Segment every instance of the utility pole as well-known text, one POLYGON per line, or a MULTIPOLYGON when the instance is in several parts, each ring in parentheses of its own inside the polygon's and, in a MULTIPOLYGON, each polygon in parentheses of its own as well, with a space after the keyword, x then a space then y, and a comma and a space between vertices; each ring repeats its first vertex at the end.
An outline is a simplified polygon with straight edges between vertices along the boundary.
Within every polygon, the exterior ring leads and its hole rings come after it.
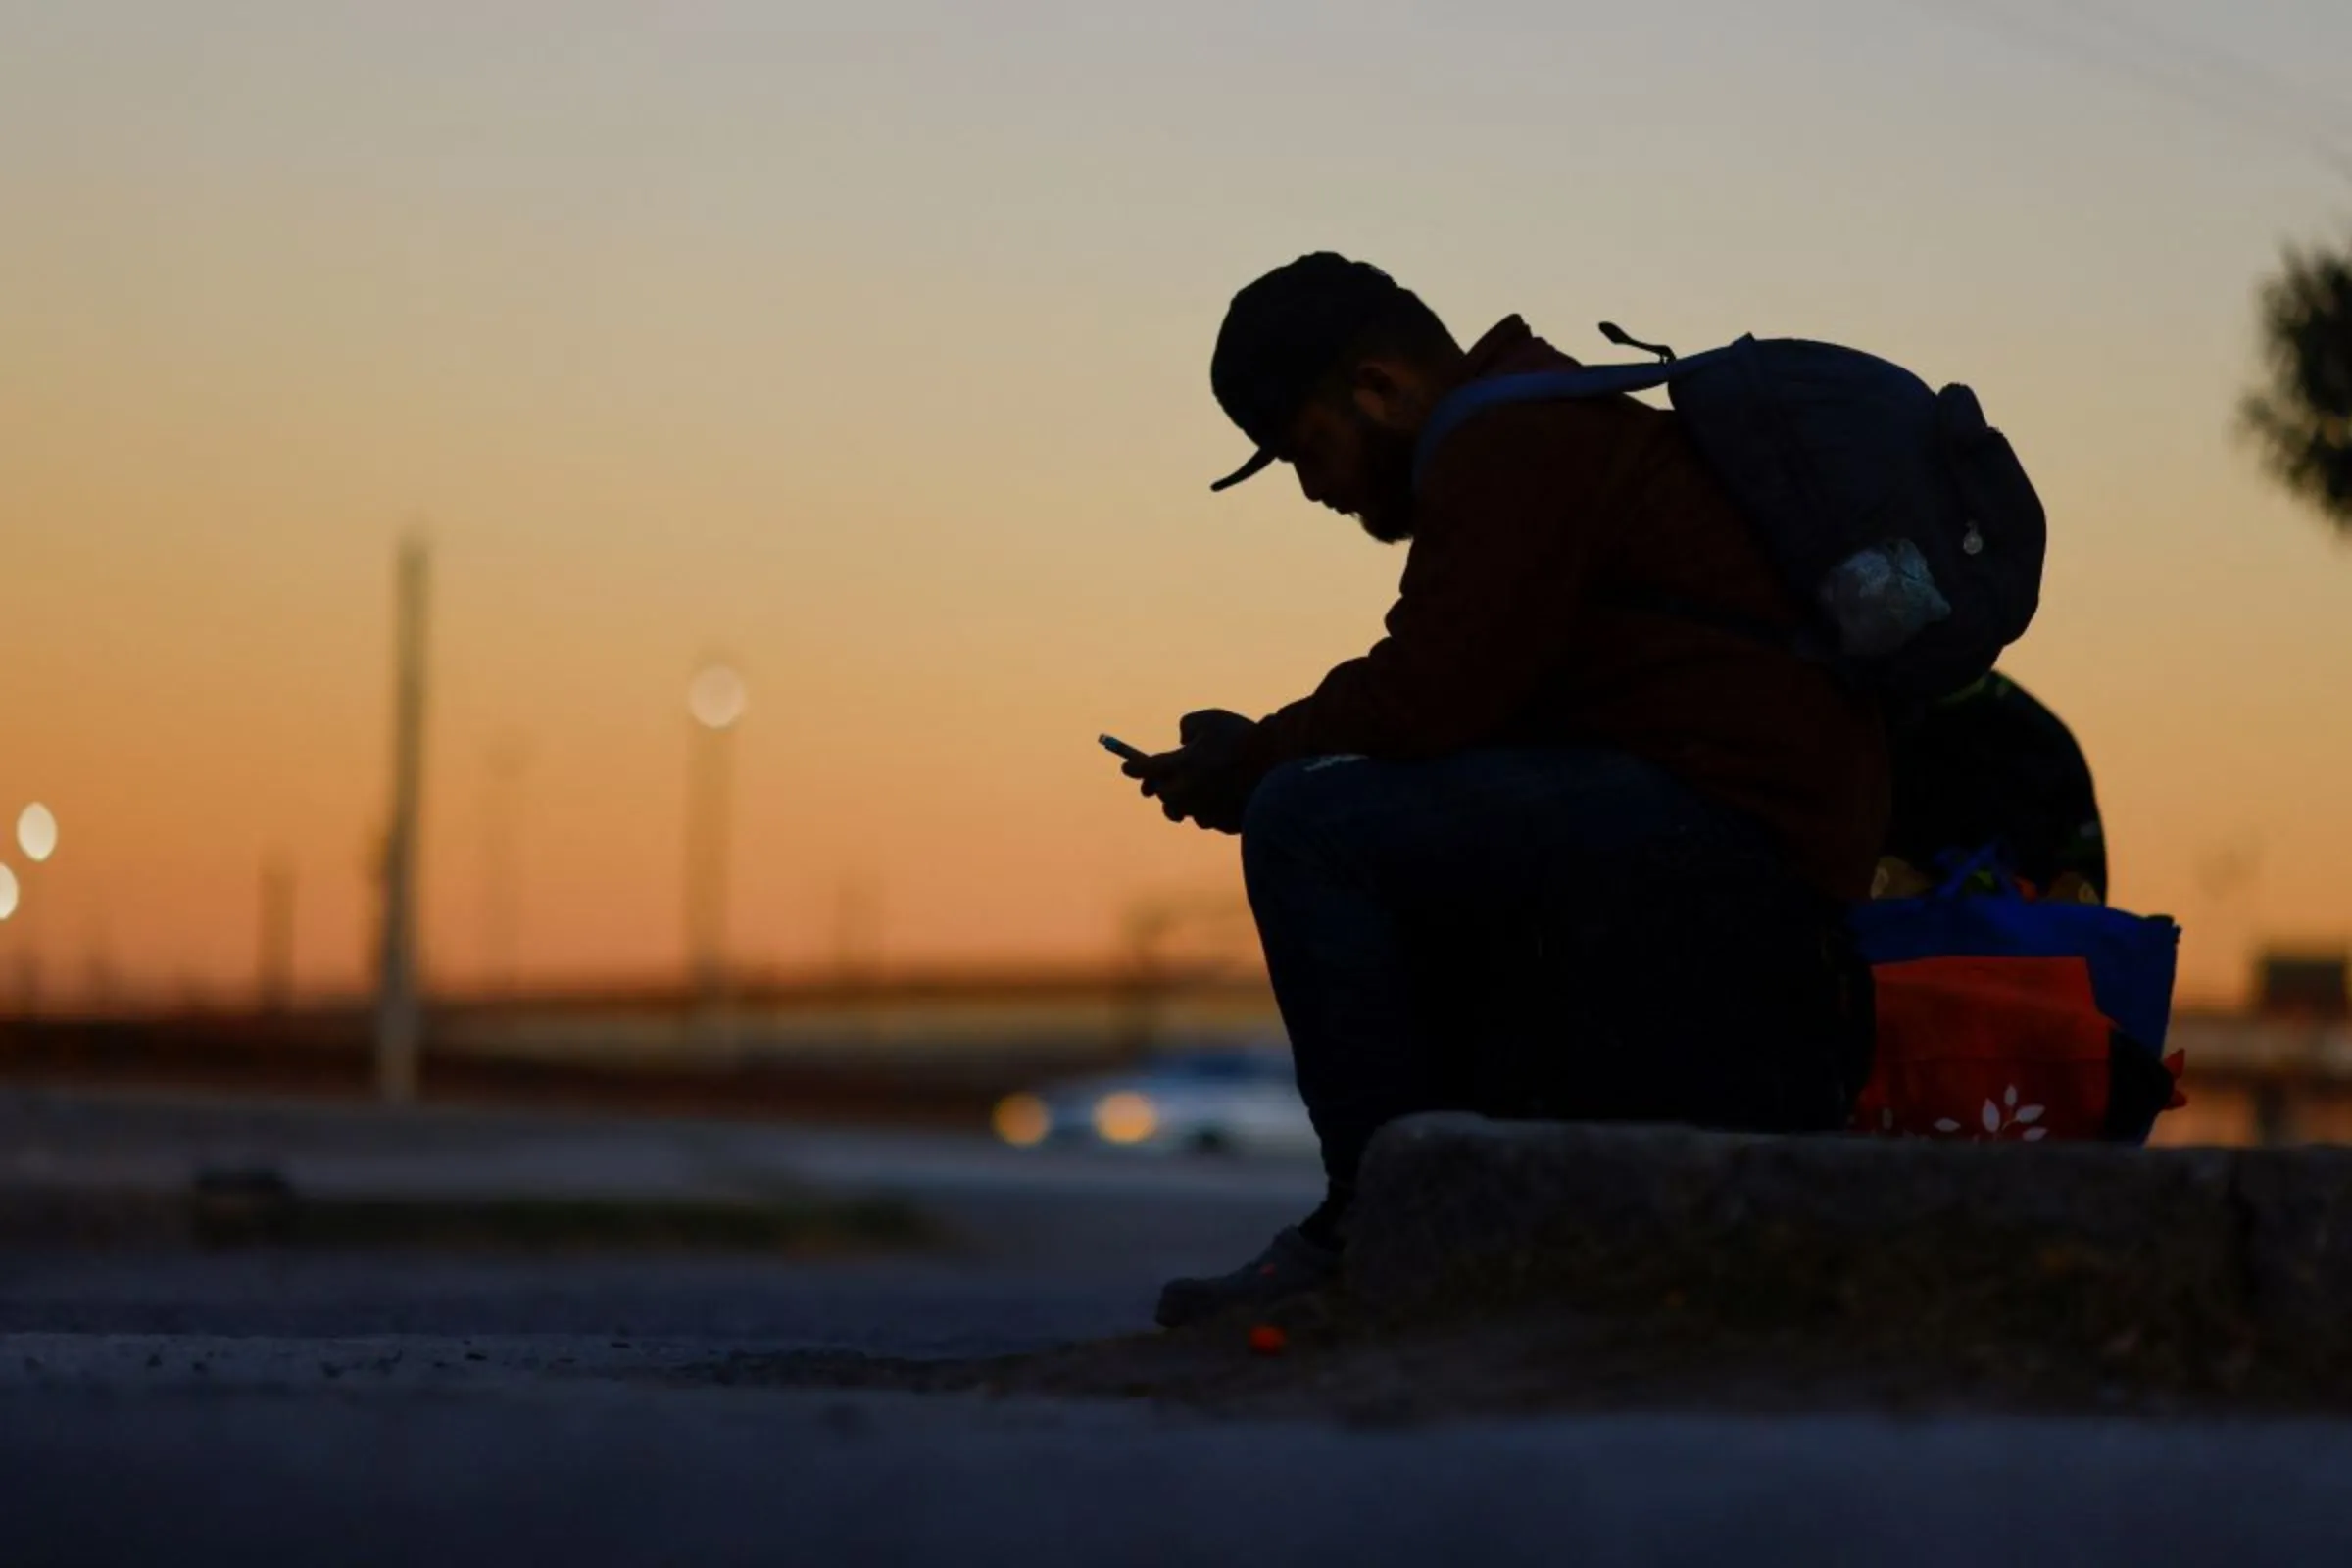
POLYGON ((84 1006, 86 1011, 99 1016, 111 1016, 119 1003, 109 937, 104 925, 91 927, 84 956, 83 978, 84 1006))
POLYGON ((291 1000, 294 952, 295 880, 292 869, 279 860, 266 861, 261 876, 257 978, 259 1006, 266 1013, 285 1012, 291 1000))
POLYGON ((854 874, 845 876, 837 888, 834 930, 834 986, 846 1008, 845 1034, 854 1042, 870 1042, 878 1033, 878 1009, 880 1004, 881 895, 878 883, 854 874))
POLYGON ((747 690, 741 674, 725 662, 710 662, 696 675, 689 689, 689 711, 692 719, 685 886, 686 942, 689 975, 702 1007, 714 1012, 728 980, 725 924, 730 848, 733 733, 747 706, 747 690))
POLYGON ((374 1035, 375 1074, 379 1097, 389 1102, 409 1102, 416 1095, 421 1024, 416 943, 416 870, 426 676, 427 551, 419 538, 404 540, 398 555, 392 815, 383 843, 380 965, 374 1035))
POLYGON ((25 936, 26 920, 19 917, 23 906, 23 886, 5 861, 0 861, 0 928, 15 918, 21 941, 15 956, 15 992, 12 1010, 20 1016, 29 1018, 37 1012, 39 1002, 39 971, 36 954, 25 936))
POLYGON ((844 985, 873 979, 880 966, 883 916, 881 890, 876 880, 858 875, 846 876, 838 887, 835 914, 834 942, 836 973, 844 985))

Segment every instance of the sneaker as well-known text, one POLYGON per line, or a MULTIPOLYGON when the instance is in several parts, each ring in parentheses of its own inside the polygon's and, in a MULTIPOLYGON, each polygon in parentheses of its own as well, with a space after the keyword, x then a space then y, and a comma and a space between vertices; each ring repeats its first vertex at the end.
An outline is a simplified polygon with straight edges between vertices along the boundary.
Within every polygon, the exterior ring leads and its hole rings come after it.
POLYGON ((1283 1229, 1257 1257, 1231 1273, 1207 1278, 1181 1278, 1167 1283, 1160 1297, 1155 1316, 1161 1327, 1176 1328, 1244 1307, 1257 1307, 1323 1287, 1336 1277, 1342 1255, 1338 1250, 1318 1244, 1295 1226, 1283 1229))

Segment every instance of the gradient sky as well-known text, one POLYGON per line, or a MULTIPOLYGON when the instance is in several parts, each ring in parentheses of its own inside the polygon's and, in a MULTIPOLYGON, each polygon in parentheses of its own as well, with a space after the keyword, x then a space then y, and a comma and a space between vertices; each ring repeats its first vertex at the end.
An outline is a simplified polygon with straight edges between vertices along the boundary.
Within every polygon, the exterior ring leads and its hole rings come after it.
POLYGON ((1373 638, 1401 563, 1273 477, 1213 501, 1204 487, 1243 448, 1208 397, 1204 365, 1225 298, 1257 271, 1313 247, 1367 255, 1421 291, 1464 337, 1512 310, 1587 356, 1600 318, 1690 348, 1750 330, 1836 337, 1975 385, 2037 475, 2054 528, 2044 613, 2008 665, 2074 722, 2100 775, 2123 903, 2187 920, 2191 990, 2229 990, 2257 933, 2338 941, 2352 929, 2352 555, 2263 480, 2230 424, 2254 366, 2252 293, 2283 243, 2352 231, 2352 182, 2296 140, 2351 134, 2352 15, 2339 1, 1689 0, 1608 7, 1470 0, 1184 4, 287 3, 13 2, 0 11, 0 803, 49 802, 65 839, 0 935, 0 992, 25 953, 70 996, 94 960, 148 988, 251 984, 260 864, 280 857, 297 874, 303 982, 355 982, 368 938, 366 858, 387 795, 391 554, 402 527, 425 518, 437 573, 424 898, 432 973, 458 983, 483 970, 490 755, 510 735, 530 757, 514 794, 523 966, 531 976, 652 974, 678 963, 689 674, 708 649, 729 650, 753 682, 740 747, 736 951, 754 963, 825 956, 844 881, 876 886, 892 958, 1097 955, 1133 895, 1230 887, 1232 842, 1170 828, 1128 794, 1093 735, 1164 743, 1187 707, 1270 708, 1373 638), (2167 37, 2254 63, 2186 77, 2167 37))

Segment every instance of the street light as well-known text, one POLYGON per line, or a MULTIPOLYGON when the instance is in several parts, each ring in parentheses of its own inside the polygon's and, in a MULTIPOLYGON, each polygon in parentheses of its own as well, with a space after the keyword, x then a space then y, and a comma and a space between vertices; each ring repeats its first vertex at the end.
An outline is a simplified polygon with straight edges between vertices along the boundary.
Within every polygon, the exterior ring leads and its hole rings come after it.
POLYGON ((0 921, 6 921, 14 915, 19 906, 19 883, 13 871, 4 864, 0 864, 0 921))
POLYGON ((725 981, 725 917, 733 733, 748 708, 748 689, 742 673, 724 662, 711 662, 696 673, 688 687, 688 711, 694 723, 687 830, 686 900, 687 956, 692 975, 706 1003, 716 999, 725 981))
POLYGON ((21 813, 17 825, 18 842, 24 855, 35 863, 45 862, 56 851, 59 835, 57 819, 50 808, 41 803, 36 802, 25 807, 21 813))
POLYGON ((726 663, 711 663, 699 671, 690 685, 688 697, 690 712, 698 724, 709 730, 721 731, 732 729, 744 714, 748 701, 748 691, 742 674, 726 663))

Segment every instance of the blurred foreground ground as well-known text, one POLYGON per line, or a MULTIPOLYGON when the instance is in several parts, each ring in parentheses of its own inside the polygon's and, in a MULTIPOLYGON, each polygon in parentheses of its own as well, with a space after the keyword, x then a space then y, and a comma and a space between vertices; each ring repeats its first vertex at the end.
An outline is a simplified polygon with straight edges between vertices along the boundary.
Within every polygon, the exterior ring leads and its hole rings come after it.
POLYGON ((193 1163, 275 1161, 306 1191, 735 1195, 815 1183, 904 1195, 941 1219, 953 1240, 923 1253, 805 1260, 737 1255, 185 1250, 0 1250, 0 1562, 2016 1562, 2352 1561, 2352 1424, 2323 1421, 1611 1412, 1425 1423, 1221 1415, 1147 1401, 796 1387, 772 1368, 1005 1354, 1142 1329, 1167 1273, 1229 1264, 1312 1200, 1313 1174, 1297 1166, 1021 1155, 954 1136, 444 1112, 403 1114, 17 1094, 0 1102, 0 1182, 52 1186, 183 1183, 193 1163))

